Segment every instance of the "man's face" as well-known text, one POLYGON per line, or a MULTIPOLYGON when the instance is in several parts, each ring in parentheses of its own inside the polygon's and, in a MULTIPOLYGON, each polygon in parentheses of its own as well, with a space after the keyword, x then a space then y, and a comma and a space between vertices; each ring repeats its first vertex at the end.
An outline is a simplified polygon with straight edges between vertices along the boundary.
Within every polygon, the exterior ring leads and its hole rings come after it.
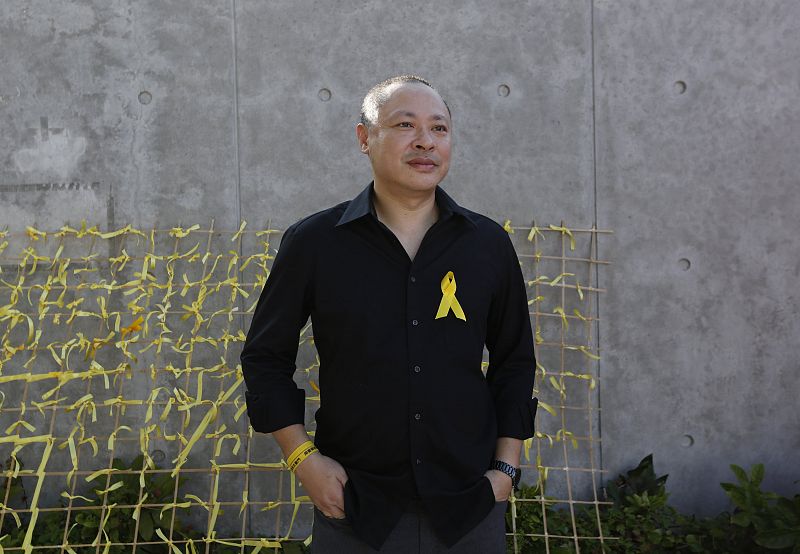
POLYGON ((411 191, 426 191, 434 188, 448 173, 451 150, 451 123, 447 108, 439 95, 431 88, 421 84, 405 83, 392 89, 389 99, 379 108, 377 123, 368 129, 359 123, 357 133, 362 151, 370 157, 375 181, 386 187, 411 191))

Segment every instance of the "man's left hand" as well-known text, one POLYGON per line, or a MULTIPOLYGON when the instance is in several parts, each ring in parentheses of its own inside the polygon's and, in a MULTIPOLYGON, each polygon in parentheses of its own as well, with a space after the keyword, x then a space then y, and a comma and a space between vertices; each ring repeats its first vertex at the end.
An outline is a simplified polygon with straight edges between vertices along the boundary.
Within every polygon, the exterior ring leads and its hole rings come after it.
POLYGON ((498 470, 487 470, 485 475, 491 483, 494 493, 496 502, 500 502, 508 500, 512 489, 512 480, 508 475, 498 470))

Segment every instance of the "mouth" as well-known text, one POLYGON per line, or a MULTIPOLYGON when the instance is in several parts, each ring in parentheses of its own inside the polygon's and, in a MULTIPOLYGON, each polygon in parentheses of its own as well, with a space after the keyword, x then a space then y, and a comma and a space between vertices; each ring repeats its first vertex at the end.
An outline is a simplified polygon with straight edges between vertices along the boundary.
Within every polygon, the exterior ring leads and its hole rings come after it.
POLYGON ((415 158, 406 162, 412 167, 417 170, 430 171, 436 168, 439 165, 430 158, 415 158))

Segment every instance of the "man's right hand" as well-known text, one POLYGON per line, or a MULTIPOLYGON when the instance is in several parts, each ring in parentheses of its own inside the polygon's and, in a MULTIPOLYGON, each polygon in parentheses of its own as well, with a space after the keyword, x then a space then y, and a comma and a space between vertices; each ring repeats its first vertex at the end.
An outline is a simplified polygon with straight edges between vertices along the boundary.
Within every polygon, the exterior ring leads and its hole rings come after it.
POLYGON ((312 501, 323 514, 331 518, 341 519, 345 518, 344 505, 344 486, 348 478, 343 466, 333 459, 325 456, 316 451, 297 466, 295 473, 310 497, 312 501))

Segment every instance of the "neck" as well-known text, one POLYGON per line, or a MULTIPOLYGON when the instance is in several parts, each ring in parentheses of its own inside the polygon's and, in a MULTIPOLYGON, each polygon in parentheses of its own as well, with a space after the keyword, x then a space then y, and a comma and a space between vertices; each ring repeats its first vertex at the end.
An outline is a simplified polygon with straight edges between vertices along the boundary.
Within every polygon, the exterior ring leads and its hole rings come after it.
POLYGON ((438 218, 438 208, 435 201, 435 188, 428 191, 417 191, 413 194, 409 194, 391 190, 387 187, 383 187, 376 181, 374 185, 375 193, 374 204, 378 219, 391 229, 396 229, 402 232, 411 232, 417 229, 428 229, 438 218))

